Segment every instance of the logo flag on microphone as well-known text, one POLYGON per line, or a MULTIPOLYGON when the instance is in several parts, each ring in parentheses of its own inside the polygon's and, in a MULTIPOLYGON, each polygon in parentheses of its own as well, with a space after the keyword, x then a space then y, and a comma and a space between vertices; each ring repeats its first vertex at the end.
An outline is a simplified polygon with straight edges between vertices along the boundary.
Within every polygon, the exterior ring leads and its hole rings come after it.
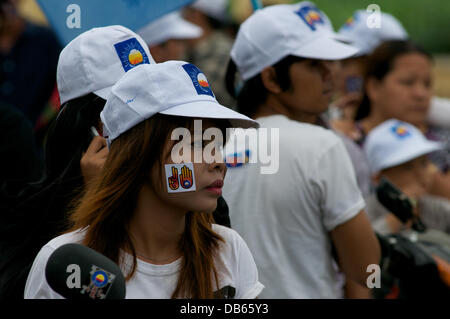
POLYGON ((90 274, 91 274, 90 280, 90 284, 88 286, 84 285, 82 290, 79 292, 82 294, 88 293, 91 299, 105 299, 108 293, 108 292, 112 285, 116 276, 113 274, 97 266, 92 265, 90 274))

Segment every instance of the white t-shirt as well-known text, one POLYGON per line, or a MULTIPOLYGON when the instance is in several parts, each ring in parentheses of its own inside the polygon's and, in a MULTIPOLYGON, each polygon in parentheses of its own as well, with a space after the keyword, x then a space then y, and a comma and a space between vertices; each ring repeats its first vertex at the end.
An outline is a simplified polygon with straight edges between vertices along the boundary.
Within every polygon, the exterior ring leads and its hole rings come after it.
MULTIPOLYGON (((279 171, 271 175, 260 174, 261 163, 252 163, 259 150, 249 148, 245 150, 237 148, 239 154, 246 151, 250 162, 237 167, 229 167, 226 177, 223 195, 229 206, 231 225, 244 239, 250 248, 258 268, 260 279, 265 288, 259 298, 340 298, 344 294, 337 283, 338 274, 333 264, 331 249, 330 231, 354 217, 363 209, 365 204, 357 184, 353 167, 342 141, 332 131, 316 126, 290 120, 281 114, 257 119, 262 128, 279 128, 279 171)), ((230 157, 228 144, 225 148, 226 158, 230 157)))
MULTIPOLYGON (((258 280, 258 272, 252 256, 246 244, 236 231, 228 228, 214 224, 212 228, 217 233, 226 241, 220 244, 218 256, 215 260, 215 264, 218 275, 220 289, 229 286, 235 288, 235 299, 247 298, 251 299, 255 298, 260 294, 264 287, 258 280)), ((172 263, 164 265, 154 265, 137 259, 137 268, 135 274, 126 284, 126 299, 169 299, 175 289, 182 260, 181 258, 172 263)), ((81 243, 85 232, 77 231, 56 237, 44 246, 38 254, 34 262, 26 283, 24 299, 63 299, 63 297, 54 291, 47 283, 45 276, 45 266, 50 255, 59 247, 68 243, 81 243)), ((122 270, 127 269, 130 265, 121 265, 122 270)))

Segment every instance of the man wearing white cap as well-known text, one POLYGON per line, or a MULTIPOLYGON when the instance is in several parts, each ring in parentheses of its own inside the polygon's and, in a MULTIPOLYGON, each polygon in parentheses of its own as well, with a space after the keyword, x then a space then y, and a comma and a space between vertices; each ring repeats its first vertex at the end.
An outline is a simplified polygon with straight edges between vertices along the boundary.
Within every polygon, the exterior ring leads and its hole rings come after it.
MULTIPOLYGON (((335 60, 348 57, 358 52, 355 48, 338 42, 328 33, 316 31, 323 20, 314 10, 296 5, 275 5, 257 11, 242 24, 233 47, 227 80, 229 88, 234 80, 233 67, 234 63, 244 83, 238 95, 238 111, 258 120, 263 129, 278 130, 280 139, 275 148, 279 150, 279 170, 271 174, 261 174, 257 159, 258 151, 254 146, 238 145, 238 150, 249 154, 249 162, 239 166, 230 164, 227 179, 234 181, 224 187, 224 195, 230 207, 230 213, 233 227, 243 236, 252 252, 259 270, 261 281, 266 287, 261 298, 341 298, 344 292, 337 285, 338 273, 334 267, 333 250, 334 246, 341 269, 348 277, 362 285, 366 285, 367 265, 378 263, 380 254, 378 243, 363 209, 365 204, 357 185, 353 168, 342 141, 332 132, 314 124, 318 115, 327 108, 332 88, 329 66, 325 60, 335 60)), ((230 150, 228 144, 225 151, 228 156, 230 150)))
MULTIPOLYGON (((350 138, 341 132, 335 130, 336 134, 341 138, 350 156, 356 175, 358 186, 362 193, 363 197, 367 196, 370 192, 370 174, 363 150, 350 138)), ((333 38, 339 41, 346 43, 346 38, 335 32, 331 22, 326 13, 319 9, 315 3, 307 1, 304 1, 297 4, 299 11, 309 11, 312 16, 316 16, 317 21, 321 22, 315 24, 316 32, 324 32, 328 34, 333 38)), ((332 79, 334 84, 333 91, 336 92, 336 83, 340 76, 341 70, 341 60, 328 61, 332 79)), ((328 112, 330 110, 327 110, 321 114, 317 113, 315 124, 317 124, 328 129, 332 128, 329 121, 328 112)), ((331 104, 332 98, 331 96, 329 101, 331 104)))
POLYGON ((180 12, 172 12, 150 23, 139 30, 137 32, 144 40, 147 44, 152 55, 156 62, 159 63, 171 60, 178 60, 184 57, 186 48, 185 40, 199 38, 203 33, 201 28, 183 19, 180 12))
MULTIPOLYGON (((432 180, 433 169, 426 155, 443 148, 441 144, 427 140, 420 130, 408 123, 393 119, 390 119, 380 124, 369 133, 364 146, 374 179, 378 182, 383 178, 387 178, 392 183, 415 203, 414 208, 415 213, 420 215, 423 222, 428 228, 450 233, 450 201, 443 198, 428 195, 427 190, 432 180)), ((402 224, 397 218, 379 203, 374 194, 367 199, 367 211, 376 230, 382 234, 395 233, 405 229, 406 225, 402 224)))

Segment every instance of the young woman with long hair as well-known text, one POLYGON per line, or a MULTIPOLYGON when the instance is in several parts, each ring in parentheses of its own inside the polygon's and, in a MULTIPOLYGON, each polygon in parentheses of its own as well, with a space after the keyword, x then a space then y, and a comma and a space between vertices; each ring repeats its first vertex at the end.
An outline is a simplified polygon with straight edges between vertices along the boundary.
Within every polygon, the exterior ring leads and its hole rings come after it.
MULTIPOLYGON (((221 143, 216 134, 213 141, 203 145, 203 132, 214 128, 223 135, 228 124, 245 128, 259 126, 256 122, 217 103, 205 76, 193 65, 178 60, 160 64, 139 66, 127 73, 114 87, 101 116, 109 146, 109 154, 102 171, 91 183, 71 216, 71 224, 68 232, 54 239, 42 248, 35 261, 27 281, 24 298, 62 298, 46 284, 44 273, 46 261, 55 249, 64 243, 77 242, 94 249, 117 263, 121 268, 127 280, 127 298, 204 298, 223 297, 220 293, 226 286, 235 298, 256 298, 264 287, 258 280, 257 269, 247 245, 236 232, 228 228, 214 224, 211 213, 216 209, 226 171, 226 165, 221 161, 204 158, 205 152, 211 143, 221 143), (191 161, 175 164, 172 151, 178 144, 172 137, 177 128, 184 128, 195 137, 181 148, 184 160, 190 156, 191 161), (202 133, 199 138, 194 122, 197 118, 202 120, 202 133), (198 162, 195 157, 197 151, 202 151, 203 160, 198 162)), ((210 154, 216 158, 221 158, 220 151, 215 149, 210 154)))

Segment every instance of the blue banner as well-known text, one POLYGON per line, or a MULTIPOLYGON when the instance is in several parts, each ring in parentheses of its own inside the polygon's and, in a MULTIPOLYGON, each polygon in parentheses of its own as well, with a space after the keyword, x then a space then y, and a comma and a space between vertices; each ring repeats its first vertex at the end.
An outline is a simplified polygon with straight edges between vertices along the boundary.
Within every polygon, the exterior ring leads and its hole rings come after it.
POLYGON ((66 45, 73 39, 80 34, 94 27, 101 27, 111 25, 122 25, 134 31, 169 12, 177 10, 194 1, 192 0, 37 0, 37 1, 55 32, 60 40, 62 45, 66 45))

